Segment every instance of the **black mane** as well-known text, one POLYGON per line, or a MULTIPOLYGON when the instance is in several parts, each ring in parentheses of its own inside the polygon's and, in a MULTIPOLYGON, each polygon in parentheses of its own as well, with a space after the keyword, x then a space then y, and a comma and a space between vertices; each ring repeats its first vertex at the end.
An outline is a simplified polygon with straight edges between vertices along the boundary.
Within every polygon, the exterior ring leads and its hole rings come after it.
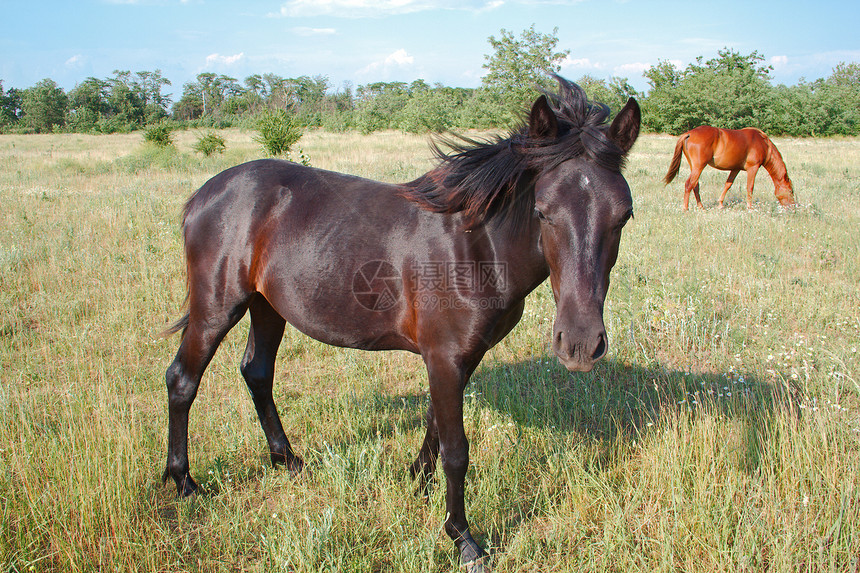
POLYGON ((578 85, 556 76, 560 88, 557 94, 545 92, 558 123, 558 137, 530 137, 528 125, 524 122, 505 138, 500 136, 484 142, 459 135, 440 142, 451 151, 444 151, 436 141, 431 145, 440 165, 417 180, 402 185, 402 194, 429 210, 442 213, 463 212, 467 226, 472 227, 501 213, 514 216, 530 213, 533 203, 531 184, 535 177, 556 167, 566 160, 583 156, 609 170, 620 172, 626 154, 607 137, 610 110, 605 104, 589 102, 584 91, 578 85))

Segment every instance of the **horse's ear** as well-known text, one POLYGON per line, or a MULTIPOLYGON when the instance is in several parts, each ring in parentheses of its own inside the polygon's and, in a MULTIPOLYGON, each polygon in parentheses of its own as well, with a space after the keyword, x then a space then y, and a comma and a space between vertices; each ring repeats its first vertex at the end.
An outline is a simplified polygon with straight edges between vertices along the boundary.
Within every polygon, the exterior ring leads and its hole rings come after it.
POLYGON ((554 138, 558 136, 558 121, 554 112, 551 108, 545 95, 541 95, 533 104, 529 119, 529 137, 534 138, 554 138))
POLYGON ((609 129, 608 137, 626 153, 631 149, 639 134, 641 121, 641 111, 639 106, 635 99, 631 97, 623 108, 616 116, 609 129))

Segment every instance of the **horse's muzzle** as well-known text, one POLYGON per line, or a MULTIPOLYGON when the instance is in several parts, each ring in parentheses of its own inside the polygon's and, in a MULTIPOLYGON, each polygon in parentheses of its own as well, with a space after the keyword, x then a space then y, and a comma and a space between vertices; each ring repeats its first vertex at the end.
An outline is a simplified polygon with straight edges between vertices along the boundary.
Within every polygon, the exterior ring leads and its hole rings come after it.
POLYGON ((568 331, 556 327, 553 340, 553 349, 560 362, 571 372, 588 372, 592 370, 596 362, 606 355, 608 348, 607 336, 603 329, 591 334, 587 334, 580 332, 575 336, 568 331))

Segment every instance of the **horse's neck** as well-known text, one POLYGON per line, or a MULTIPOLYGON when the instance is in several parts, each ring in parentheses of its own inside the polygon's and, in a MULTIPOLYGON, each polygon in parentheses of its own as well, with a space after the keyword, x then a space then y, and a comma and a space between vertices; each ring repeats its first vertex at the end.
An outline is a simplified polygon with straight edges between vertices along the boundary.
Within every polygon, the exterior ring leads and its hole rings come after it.
POLYGON ((780 153, 773 143, 767 138, 768 151, 766 160, 763 166, 767 170, 771 177, 775 182, 780 181, 785 181, 787 177, 787 169, 780 153))
POLYGON ((519 295, 524 297, 549 276, 549 269, 539 245, 540 238, 539 224, 533 220, 519 221, 509 218, 490 222, 486 230, 489 239, 497 261, 503 264, 510 280, 518 284, 509 284, 519 295))

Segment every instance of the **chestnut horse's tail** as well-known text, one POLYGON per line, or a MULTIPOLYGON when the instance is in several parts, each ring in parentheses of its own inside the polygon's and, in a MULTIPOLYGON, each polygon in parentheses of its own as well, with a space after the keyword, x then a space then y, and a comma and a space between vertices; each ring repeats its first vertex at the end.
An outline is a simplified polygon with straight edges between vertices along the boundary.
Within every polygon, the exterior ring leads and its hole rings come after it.
POLYGON ((668 171, 664 179, 664 183, 668 184, 675 178, 679 171, 681 162, 681 157, 684 143, 689 136, 688 133, 684 133, 679 138, 676 144, 673 157, 668 171))

